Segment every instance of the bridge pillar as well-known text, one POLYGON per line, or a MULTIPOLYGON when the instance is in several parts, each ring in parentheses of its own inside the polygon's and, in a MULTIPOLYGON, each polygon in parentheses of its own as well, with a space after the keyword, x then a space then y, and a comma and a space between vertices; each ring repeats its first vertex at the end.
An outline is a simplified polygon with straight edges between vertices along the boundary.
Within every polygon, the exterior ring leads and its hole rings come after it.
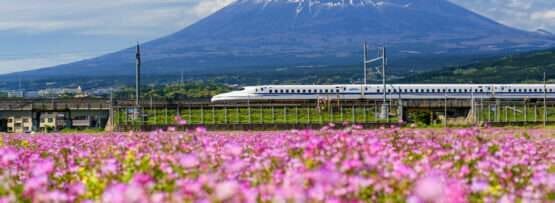
POLYGON ((385 104, 382 104, 380 112, 379 118, 383 120, 388 119, 389 115, 389 107, 387 103, 383 103, 385 104))
POLYGON ((501 120, 501 112, 502 110, 501 105, 501 101, 498 99, 496 99, 495 110, 495 121, 498 122, 501 120))
POLYGON ((405 122, 405 116, 404 118, 405 112, 404 114, 403 100, 399 99, 398 102, 399 102, 398 105, 398 121, 401 122, 405 122))

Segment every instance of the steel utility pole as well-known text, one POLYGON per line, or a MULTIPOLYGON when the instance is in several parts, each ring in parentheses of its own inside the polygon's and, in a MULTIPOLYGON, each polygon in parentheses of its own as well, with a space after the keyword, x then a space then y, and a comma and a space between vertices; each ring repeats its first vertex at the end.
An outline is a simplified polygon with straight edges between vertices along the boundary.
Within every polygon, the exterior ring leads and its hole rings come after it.
POLYGON ((363 71, 364 75, 363 80, 364 78, 364 82, 363 82, 366 88, 367 82, 367 42, 364 42, 363 46, 364 54, 363 58, 364 64, 363 62, 364 66, 363 65, 364 70, 363 71))
POLYGON ((547 107, 546 103, 547 97, 547 83, 546 72, 544 72, 544 99, 543 103, 544 107, 544 115, 543 124, 544 128, 546 127, 547 117, 547 107))
POLYGON ((383 89, 383 104, 384 104, 382 108, 385 113, 388 124, 389 122, 389 111, 387 101, 386 81, 386 74, 385 70, 386 64, 386 51, 385 47, 383 47, 382 46, 381 51, 382 67, 382 71, 383 89))
MULTIPOLYGON (((367 76, 367 64, 373 63, 378 61, 382 61, 381 67, 380 67, 376 69, 379 73, 379 68, 381 68, 383 85, 383 97, 382 114, 379 116, 383 119, 385 118, 389 123, 389 114, 387 100, 386 74, 385 71, 387 61, 386 58, 386 51, 385 47, 380 48, 379 51, 378 55, 379 55, 377 58, 368 60, 367 57, 367 45, 368 44, 364 43, 364 75, 364 84, 366 84, 367 76)), ((365 90, 360 90, 363 91, 365 90)))
POLYGON ((137 43, 136 50, 136 85, 135 83, 136 87, 135 97, 136 101, 135 105, 138 113, 140 106, 140 95, 141 91, 140 87, 141 79, 141 60, 140 47, 139 43, 137 43))

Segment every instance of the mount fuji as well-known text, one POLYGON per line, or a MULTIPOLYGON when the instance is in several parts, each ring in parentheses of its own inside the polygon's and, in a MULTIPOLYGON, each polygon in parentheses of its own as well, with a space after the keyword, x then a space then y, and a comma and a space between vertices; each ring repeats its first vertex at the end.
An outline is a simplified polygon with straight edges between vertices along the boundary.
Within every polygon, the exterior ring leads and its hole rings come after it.
MULTIPOLYGON (((472 12, 447 0, 237 0, 224 8, 186 28, 168 36, 143 44, 143 65, 145 74, 175 74, 184 70, 189 73, 218 73, 257 70, 261 67, 311 66, 326 65, 359 64, 362 57, 362 42, 367 41, 370 47, 385 46, 389 48, 389 55, 398 62, 396 68, 401 69, 410 67, 410 57, 433 58, 488 55, 548 48, 555 46, 555 37, 535 32, 528 32, 509 27, 472 12)), ((31 71, 15 73, 3 76, 2 78, 19 78, 23 77, 39 79, 61 77, 132 75, 134 71, 134 48, 129 48, 118 52, 83 61, 31 71)))

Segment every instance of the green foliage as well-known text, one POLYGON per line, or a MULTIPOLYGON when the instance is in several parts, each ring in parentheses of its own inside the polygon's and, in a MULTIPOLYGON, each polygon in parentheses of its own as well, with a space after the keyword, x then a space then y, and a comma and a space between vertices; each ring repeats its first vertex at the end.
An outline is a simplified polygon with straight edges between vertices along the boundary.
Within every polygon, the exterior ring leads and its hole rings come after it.
POLYGON ((509 56, 499 59, 495 59, 487 60, 477 63, 461 67, 453 67, 440 70, 422 73, 410 76, 396 81, 401 83, 405 82, 432 83, 467 83, 471 82, 476 83, 534 83, 543 82, 543 72, 548 73, 547 78, 555 79, 555 49, 550 50, 533 52, 509 56))
MULTIPOLYGON (((151 97, 155 99, 178 99, 191 98, 196 99, 205 98, 209 98, 217 94, 231 91, 232 88, 222 84, 218 84, 213 82, 192 82, 188 83, 176 83, 161 85, 154 85, 147 87, 143 87, 142 93, 142 97, 147 98, 151 97)), ((119 98, 133 98, 135 93, 134 87, 124 87, 114 92, 114 97, 119 98)))
POLYGON ((104 132, 104 129, 98 128, 93 128, 79 129, 69 128, 65 128, 60 131, 62 133, 97 133, 104 132))
POLYGON ((414 112, 409 114, 409 121, 413 123, 415 123, 419 125, 429 125, 431 124, 431 120, 430 116, 431 116, 429 112, 414 112))

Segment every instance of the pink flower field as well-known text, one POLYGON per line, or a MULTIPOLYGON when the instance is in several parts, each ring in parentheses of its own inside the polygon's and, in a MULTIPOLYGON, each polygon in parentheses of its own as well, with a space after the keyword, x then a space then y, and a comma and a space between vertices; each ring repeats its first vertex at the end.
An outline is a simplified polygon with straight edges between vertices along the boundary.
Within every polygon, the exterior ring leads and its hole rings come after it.
POLYGON ((344 129, 300 130, 273 132, 207 132, 203 128, 193 132, 168 132, 83 134, 3 135, 0 141, 0 202, 410 202, 555 202, 555 138, 552 131, 536 130, 479 129, 439 130, 397 129, 360 130, 355 126, 344 129))

